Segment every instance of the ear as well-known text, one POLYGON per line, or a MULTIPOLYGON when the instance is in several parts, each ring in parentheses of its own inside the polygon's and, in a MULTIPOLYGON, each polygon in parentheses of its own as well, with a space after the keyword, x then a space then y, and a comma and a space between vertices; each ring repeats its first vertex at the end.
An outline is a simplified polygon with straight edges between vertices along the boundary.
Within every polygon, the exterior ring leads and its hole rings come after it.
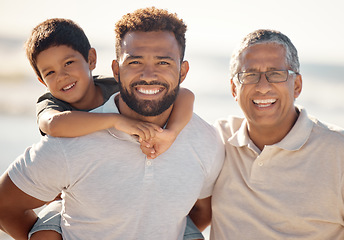
POLYGON ((189 70, 189 65, 188 61, 183 61, 181 65, 180 76, 180 83, 182 83, 185 79, 189 70))
POLYGON ((234 96, 235 101, 237 101, 237 85, 235 83, 233 79, 231 79, 231 84, 230 82, 231 86, 231 91, 233 98, 234 96))
POLYGON ((93 48, 92 47, 89 51, 88 58, 89 69, 92 71, 93 70, 96 68, 97 57, 96 50, 93 48))
POLYGON ((294 81, 294 99, 296 99, 300 94, 302 90, 302 76, 299 74, 297 74, 294 81))
POLYGON ((38 80, 47 87, 46 83, 39 77, 37 77, 38 80))
POLYGON ((113 75, 116 81, 118 82, 119 70, 119 64, 117 60, 113 60, 112 63, 112 67, 113 75))

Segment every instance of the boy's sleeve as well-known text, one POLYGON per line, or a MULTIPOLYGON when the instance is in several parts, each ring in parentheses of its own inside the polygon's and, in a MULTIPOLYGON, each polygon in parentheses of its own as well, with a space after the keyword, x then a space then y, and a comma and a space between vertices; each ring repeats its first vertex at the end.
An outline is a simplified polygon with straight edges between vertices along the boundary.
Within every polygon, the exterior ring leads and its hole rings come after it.
POLYGON ((108 77, 100 75, 98 77, 98 75, 93 77, 95 85, 99 86, 101 88, 104 100, 105 103, 114 93, 115 93, 119 91, 119 85, 117 81, 112 77, 108 77))
MULTIPOLYGON (((38 98, 36 105, 36 109, 37 123, 39 122, 39 119, 42 114, 46 111, 51 110, 56 110, 61 112, 71 110, 75 110, 71 105, 66 102, 60 100, 52 96, 52 95, 49 91, 38 98)), ((41 131, 40 131, 43 136, 46 134, 41 131)))
POLYGON ((38 98, 36 105, 36 113, 37 117, 44 112, 44 111, 53 109, 54 110, 62 111, 73 110, 73 108, 66 102, 60 100, 52 96, 52 95, 49 91, 38 98))

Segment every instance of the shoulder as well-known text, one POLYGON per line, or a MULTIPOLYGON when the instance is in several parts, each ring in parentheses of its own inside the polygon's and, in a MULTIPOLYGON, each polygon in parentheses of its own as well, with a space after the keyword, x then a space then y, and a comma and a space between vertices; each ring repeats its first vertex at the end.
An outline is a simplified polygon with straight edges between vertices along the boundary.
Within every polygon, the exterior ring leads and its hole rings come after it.
POLYGON ((36 114, 38 115, 42 113, 44 111, 50 109, 59 110, 57 111, 75 110, 70 104, 59 99, 54 97, 50 92, 47 92, 39 97, 36 104, 36 114))
POLYGON ((37 103, 39 103, 43 101, 49 100, 51 101, 55 101, 56 97, 55 99, 52 94, 49 92, 47 92, 43 94, 38 98, 37 103))
POLYGON ((217 120, 214 124, 215 128, 217 129, 220 134, 223 141, 225 141, 229 138, 233 136, 240 128, 244 122, 245 119, 241 117, 233 116, 229 116, 226 118, 221 118, 217 120))
POLYGON ((197 114, 193 114, 192 118, 183 130, 179 135, 177 139, 179 145, 180 145, 189 152, 194 152, 193 156, 197 157, 204 167, 209 174, 213 170, 220 169, 223 163, 225 151, 224 145, 222 141, 219 133, 214 126, 211 125, 197 115, 197 114))
POLYGON ((188 123, 180 133, 177 138, 178 142, 179 143, 185 146, 188 146, 198 150, 196 151, 216 151, 217 146, 223 145, 218 132, 215 127, 211 125, 194 113, 191 119, 188 123), (213 149, 207 149, 211 147, 213 149))
POLYGON ((312 121, 314 125, 312 131, 312 133, 323 139, 329 139, 327 138, 333 139, 333 141, 344 144, 344 129, 340 127, 333 124, 328 123, 320 121, 316 118, 311 116, 309 116, 310 120, 312 121))
POLYGON ((196 136, 201 137, 217 137, 218 135, 218 133, 214 126, 208 123, 196 114, 194 113, 191 119, 185 128, 186 131, 191 133, 196 136))
POLYGON ((97 76, 93 76, 93 79, 96 84, 115 84, 117 83, 115 79, 115 78, 107 76, 99 75, 95 75, 97 76))
POLYGON ((112 77, 98 76, 94 76, 94 81, 95 85, 99 86, 101 90, 105 101, 113 94, 119 91, 119 85, 116 80, 112 77))

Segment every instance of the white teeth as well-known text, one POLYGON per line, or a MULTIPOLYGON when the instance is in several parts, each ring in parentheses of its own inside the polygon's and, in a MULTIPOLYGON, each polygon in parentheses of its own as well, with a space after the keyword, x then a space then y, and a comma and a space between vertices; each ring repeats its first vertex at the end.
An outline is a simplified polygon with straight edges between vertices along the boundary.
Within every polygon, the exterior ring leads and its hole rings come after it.
POLYGON ((139 92, 144 94, 151 95, 156 94, 161 91, 159 90, 150 90, 142 89, 138 89, 139 92))
POLYGON ((66 91, 70 89, 75 86, 75 83, 73 83, 63 88, 64 91, 66 91))
POLYGON ((276 99, 264 99, 260 100, 254 100, 252 101, 260 107, 267 107, 276 102, 276 99))
POLYGON ((254 100, 253 99, 254 103, 259 104, 270 104, 276 102, 276 99, 265 99, 261 100, 254 100))

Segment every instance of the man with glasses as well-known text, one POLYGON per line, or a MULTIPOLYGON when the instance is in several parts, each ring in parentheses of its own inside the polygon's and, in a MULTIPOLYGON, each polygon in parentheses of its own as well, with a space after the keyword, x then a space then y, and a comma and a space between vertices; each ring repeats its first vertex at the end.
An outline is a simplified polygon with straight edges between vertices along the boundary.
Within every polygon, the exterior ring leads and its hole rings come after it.
POLYGON ((249 34, 244 38, 238 51, 231 58, 231 80, 232 94, 244 113, 245 118, 231 117, 225 120, 219 120, 217 124, 226 147, 226 159, 212 195, 212 216, 211 239, 335 239, 344 239, 344 130, 320 122, 307 114, 304 108, 295 105, 295 100, 302 91, 302 78, 299 72, 299 63, 297 51, 287 36, 279 32, 270 30, 259 30, 249 34))

